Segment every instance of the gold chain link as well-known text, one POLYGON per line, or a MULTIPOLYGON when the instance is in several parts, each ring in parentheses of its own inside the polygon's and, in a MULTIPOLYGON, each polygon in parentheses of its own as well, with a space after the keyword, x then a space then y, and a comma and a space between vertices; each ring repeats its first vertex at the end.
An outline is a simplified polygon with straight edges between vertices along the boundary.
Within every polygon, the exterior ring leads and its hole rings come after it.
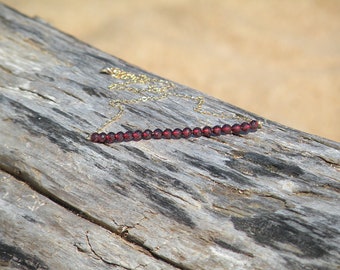
POLYGON ((193 100, 196 104, 192 110, 203 115, 224 118, 228 117, 222 113, 216 113, 204 110, 203 107, 205 100, 203 96, 194 96, 186 94, 177 93, 173 91, 176 87, 174 83, 163 79, 153 78, 143 74, 137 74, 125 71, 118 68, 105 68, 100 72, 110 75, 114 78, 119 81, 111 84, 108 88, 111 90, 120 91, 125 91, 136 94, 141 95, 139 98, 127 99, 116 99, 110 100, 109 105, 118 110, 118 112, 110 119, 103 124, 97 131, 98 133, 102 132, 111 124, 119 119, 124 114, 124 105, 135 104, 151 101, 158 101, 162 99, 165 99, 171 96, 189 100, 193 100))

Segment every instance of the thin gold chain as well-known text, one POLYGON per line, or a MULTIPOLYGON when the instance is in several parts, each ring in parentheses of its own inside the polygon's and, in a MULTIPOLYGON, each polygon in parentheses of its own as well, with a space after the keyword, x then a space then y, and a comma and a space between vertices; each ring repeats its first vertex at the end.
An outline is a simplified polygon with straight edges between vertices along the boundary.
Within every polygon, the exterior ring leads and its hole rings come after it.
POLYGON ((117 113, 100 127, 97 131, 99 133, 103 131, 111 124, 119 119, 123 115, 125 107, 124 105, 136 104, 151 101, 156 101, 167 98, 171 96, 194 101, 195 103, 192 111, 208 116, 212 116, 222 118, 228 117, 222 113, 217 113, 204 110, 203 107, 205 100, 203 96, 194 96, 186 94, 177 93, 173 91, 176 87, 176 85, 169 81, 157 78, 153 78, 144 74, 137 74, 125 71, 116 67, 112 68, 106 68, 100 71, 102 73, 110 75, 118 81, 113 83, 108 87, 110 90, 121 91, 126 91, 138 95, 138 98, 126 99, 114 99, 109 101, 109 105, 116 109, 117 113))

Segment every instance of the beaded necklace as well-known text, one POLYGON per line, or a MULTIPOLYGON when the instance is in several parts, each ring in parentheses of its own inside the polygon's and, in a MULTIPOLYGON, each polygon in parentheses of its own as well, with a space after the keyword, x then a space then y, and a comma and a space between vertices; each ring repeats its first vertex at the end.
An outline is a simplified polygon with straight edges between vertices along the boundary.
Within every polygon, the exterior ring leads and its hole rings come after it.
POLYGON ((250 131, 255 131, 261 127, 261 123, 256 120, 231 125, 225 124, 221 126, 217 125, 213 127, 206 126, 202 128, 198 127, 191 128, 187 127, 181 129, 179 128, 162 130, 158 128, 152 131, 149 128, 143 131, 139 130, 122 132, 120 131, 116 133, 112 132, 106 133, 104 131, 108 126, 120 118, 124 112, 124 105, 141 103, 142 102, 161 100, 171 96, 195 101, 194 111, 204 115, 222 118, 227 118, 225 114, 207 111, 203 109, 204 98, 200 96, 194 96, 178 93, 171 91, 175 88, 175 84, 169 81, 157 78, 152 78, 143 74, 136 74, 122 70, 118 68, 106 68, 100 71, 102 73, 110 75, 118 81, 107 87, 111 90, 127 91, 141 96, 133 99, 114 99, 109 102, 110 106, 117 109, 117 113, 95 132, 91 134, 90 139, 92 142, 109 144, 113 143, 154 139, 175 139, 206 136, 204 137, 218 136, 228 134, 232 134, 237 135, 242 134, 246 134, 250 131), (142 85, 143 88, 132 87, 135 85, 142 85))

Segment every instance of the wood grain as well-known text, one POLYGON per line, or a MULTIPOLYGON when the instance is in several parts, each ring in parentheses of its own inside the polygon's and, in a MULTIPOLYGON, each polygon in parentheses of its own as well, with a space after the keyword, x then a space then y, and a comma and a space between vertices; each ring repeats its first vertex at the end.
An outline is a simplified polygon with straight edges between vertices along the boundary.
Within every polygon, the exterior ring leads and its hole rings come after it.
MULTIPOLYGON (((205 97, 205 110, 227 114, 231 123, 257 118, 263 121, 263 129, 244 136, 228 136, 182 140, 155 140, 114 144, 109 146, 91 143, 87 136, 116 113, 109 104, 109 100, 133 98, 129 92, 107 90, 114 78, 98 72, 104 67, 116 67, 135 74, 144 74, 152 78, 158 77, 114 57, 99 51, 39 21, 28 18, 0 4, 1 35, 0 90, 1 113, 0 130, 0 164, 1 168, 0 207, 0 264, 8 269, 20 268, 25 269, 302 269, 336 269, 339 263, 339 184, 340 144, 282 126, 178 84, 173 91, 177 93, 205 97)), ((193 112, 194 103, 174 96, 157 101, 127 105, 124 115, 109 128, 115 130, 213 125, 223 120, 193 112)))

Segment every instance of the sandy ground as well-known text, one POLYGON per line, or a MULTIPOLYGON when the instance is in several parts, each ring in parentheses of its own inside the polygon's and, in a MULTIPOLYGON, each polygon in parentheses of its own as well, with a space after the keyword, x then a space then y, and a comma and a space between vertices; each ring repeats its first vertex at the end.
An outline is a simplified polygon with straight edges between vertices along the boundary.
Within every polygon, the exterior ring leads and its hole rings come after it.
POLYGON ((103 0, 99 1, 61 0, 56 1, 34 0, 8 0, 2 2, 30 16, 38 16, 54 26, 94 46, 154 73, 199 90, 270 119, 294 128, 335 140, 340 142, 340 1, 336 0, 289 0, 285 1, 273 0, 233 0, 142 0, 103 0))

